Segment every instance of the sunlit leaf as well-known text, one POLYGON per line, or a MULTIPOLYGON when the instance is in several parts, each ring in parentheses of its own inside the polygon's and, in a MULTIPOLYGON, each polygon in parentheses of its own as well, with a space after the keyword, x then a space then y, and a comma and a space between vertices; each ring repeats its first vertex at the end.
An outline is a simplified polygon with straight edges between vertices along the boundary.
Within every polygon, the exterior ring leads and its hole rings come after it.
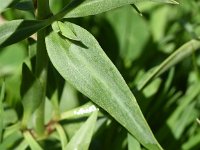
POLYGON ((26 150, 28 146, 28 144, 26 140, 24 138, 21 143, 17 146, 16 146, 15 150, 26 150))
POLYGON ((64 25, 64 23, 60 21, 57 21, 53 23, 52 26, 52 27, 54 31, 59 33, 66 37, 67 38, 71 39, 72 40, 79 41, 79 40, 76 36, 74 32, 71 30, 74 29, 69 27, 71 26, 68 26, 64 25))
POLYGON ((141 150, 141 147, 139 142, 130 134, 128 134, 128 150, 141 150))
POLYGON ((0 8, 0 13, 4 11, 11 3, 15 1, 16 0, 0 0, 0 5, 1 3, 0 8))
MULTIPOLYGON (((115 1, 111 0, 84 0, 84 2, 79 5, 75 8, 70 11, 69 10, 65 16, 67 18, 81 17, 90 15, 94 15, 111 10, 126 5, 138 3, 141 1, 137 0, 119 0, 115 1)), ((158 2, 171 3, 176 4, 178 3, 173 0, 144 0, 141 2, 148 1, 154 1, 158 2)), ((73 1, 76 2, 76 0, 73 1)))
POLYGON ((112 116, 122 125, 133 135, 146 147, 154 150, 158 149, 162 149, 157 142, 148 126, 134 97, 124 80, 116 68, 105 54, 101 48, 98 43, 91 34, 82 28, 76 25, 69 23, 78 38, 82 42, 72 42, 62 37, 58 34, 54 32, 49 33, 46 39, 46 45, 49 57, 54 66, 58 71, 64 78, 81 92, 91 99, 92 101, 105 110, 112 116))
POLYGON ((25 131, 23 134, 25 139, 29 145, 31 149, 32 150, 43 150, 39 144, 33 137, 30 133, 29 131, 25 131))
POLYGON ((64 130, 62 126, 58 124, 56 124, 56 129, 60 137, 61 144, 62 146, 62 150, 65 150, 65 148, 67 144, 67 138, 64 130))
POLYGON ((75 134, 65 148, 67 150, 88 150, 92 137, 93 133, 97 118, 97 115, 98 111, 95 111, 87 120, 75 134))
POLYGON ((3 150, 13 149, 14 146, 16 142, 17 141, 21 139, 22 139, 22 135, 19 129, 18 131, 16 131, 12 133, 3 139, 2 143, 0 145, 0 149, 3 150))

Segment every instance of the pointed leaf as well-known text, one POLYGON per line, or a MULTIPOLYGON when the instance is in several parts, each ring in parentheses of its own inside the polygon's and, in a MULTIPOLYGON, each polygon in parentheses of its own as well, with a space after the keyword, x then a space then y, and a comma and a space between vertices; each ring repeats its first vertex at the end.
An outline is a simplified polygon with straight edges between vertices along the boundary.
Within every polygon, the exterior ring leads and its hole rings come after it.
POLYGON ((37 109, 40 104, 41 97, 43 97, 43 88, 40 83, 38 79, 36 79, 29 69, 24 63, 23 65, 23 74, 21 88, 21 92, 23 108, 24 108, 22 124, 24 127, 26 126, 28 121, 32 115, 33 112, 37 109))
POLYGON ((4 47, 20 41, 30 36, 39 30, 47 26, 48 26, 51 21, 49 20, 40 21, 34 20, 13 20, 8 22, 7 22, 1 25, 0 28, 0 47, 4 47))
POLYGON ((135 98, 128 87, 124 80, 116 68, 109 59, 106 55, 93 36, 88 32, 84 29, 76 25, 69 23, 73 28, 73 30, 78 38, 80 39, 83 44, 72 42, 60 36, 56 32, 51 32, 46 38, 46 45, 49 57, 54 66, 63 77, 71 84, 84 94, 89 97, 92 101, 105 110, 112 116, 133 135, 146 147, 153 150, 162 149, 157 142, 147 124, 137 103, 135 98))
POLYGON ((95 111, 87 120, 75 134, 65 148, 67 150, 88 150, 92 137, 93 133, 97 118, 97 115, 98 111, 95 111))
MULTIPOLYGON (((70 18, 81 17, 90 15, 94 15, 111 10, 116 8, 121 7, 125 5, 134 4, 140 2, 140 0, 85 0, 84 2, 79 5, 75 8, 68 12, 65 16, 65 18, 70 18)), ((153 1, 167 3, 177 4, 177 2, 173 0, 142 0, 142 2, 147 1, 153 1)), ((77 0, 73 0, 75 1, 77 0)))
POLYGON ((173 66, 179 62, 183 60, 187 57, 194 53, 197 49, 198 51, 200 47, 200 41, 198 40, 191 40, 183 45, 172 54, 159 65, 159 66, 152 69, 146 74, 144 78, 138 82, 137 86, 138 90, 142 90, 147 84, 160 75, 173 66))
POLYGON ((65 150, 65 148, 67 144, 67 138, 64 130, 60 124, 56 124, 56 129, 60 137, 61 144, 62 146, 62 150, 65 150))
POLYGON ((31 149, 32 150, 43 150, 39 144, 38 142, 37 144, 37 142, 30 133, 29 131, 25 131, 24 134, 23 133, 25 139, 29 145, 31 149))

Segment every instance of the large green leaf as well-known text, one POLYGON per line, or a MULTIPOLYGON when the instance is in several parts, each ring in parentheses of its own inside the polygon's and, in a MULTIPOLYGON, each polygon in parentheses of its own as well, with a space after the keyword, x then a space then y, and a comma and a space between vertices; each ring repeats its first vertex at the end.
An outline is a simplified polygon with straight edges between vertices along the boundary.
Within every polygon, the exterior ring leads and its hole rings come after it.
MULTIPOLYGON (((84 2, 79 5, 75 8, 70 11, 69 10, 65 16, 67 18, 81 17, 90 15, 94 15, 111 10, 125 5, 139 3, 137 2, 151 1, 162 2, 166 3, 170 3, 177 4, 177 2, 173 0, 85 0, 84 2)), ((78 0, 73 0, 76 1, 78 0)))
POLYGON ((127 85, 119 72, 110 60, 106 55, 98 43, 92 35, 84 29, 76 25, 70 23, 66 23, 66 26, 70 26, 77 37, 81 42, 73 41, 58 34, 54 32, 49 33, 46 38, 46 45, 49 57, 54 66, 58 71, 64 78, 81 92, 87 96, 95 103, 101 107, 105 110, 112 116, 132 134, 140 142, 148 149, 157 150, 162 149, 154 137, 149 127, 144 118, 135 98, 127 85))
POLYGON ((41 29, 50 24, 51 20, 50 19, 48 20, 41 21, 33 20, 14 20, 7 22, 0 26, 0 48, 3 47, 7 46, 20 41, 30 36, 34 33, 41 29))
POLYGON ((95 111, 87 120, 75 134, 65 148, 67 150, 88 150, 92 137, 93 133, 97 118, 97 115, 98 111, 95 111))

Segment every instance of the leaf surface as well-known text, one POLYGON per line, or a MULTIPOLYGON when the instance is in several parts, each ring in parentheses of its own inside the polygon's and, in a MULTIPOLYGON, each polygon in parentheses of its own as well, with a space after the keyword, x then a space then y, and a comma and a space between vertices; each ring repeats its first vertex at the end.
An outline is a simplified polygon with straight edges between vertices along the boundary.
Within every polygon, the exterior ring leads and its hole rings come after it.
POLYGON ((24 137, 27 142, 29 145, 31 149, 32 150, 43 150, 39 144, 33 137, 30 133, 29 131, 25 131, 24 133, 24 137))
MULTIPOLYGON (((85 16, 94 15, 108 11, 116 8, 131 4, 133 4, 146 1, 151 1, 167 3, 177 4, 177 2, 173 0, 85 0, 84 2, 79 5, 75 8, 68 12, 67 13, 65 16, 65 18, 72 18, 81 17, 85 16)), ((78 0, 74 0, 75 2, 78 0)))
POLYGON ((92 137, 93 133, 97 118, 97 115, 98 111, 95 111, 87 120, 75 134, 65 148, 67 150, 88 150, 92 137))
POLYGON ((84 29, 74 24, 66 23, 73 27, 73 30, 78 38, 82 42, 77 42, 69 40, 61 36, 57 33, 53 32, 49 33, 46 39, 46 45, 49 57, 54 66, 63 77, 71 84, 77 89, 91 99, 92 101, 105 110, 113 117, 122 125, 144 145, 145 147, 153 150, 162 149, 154 137, 149 127, 144 118, 135 98, 127 85, 119 72, 114 65, 106 55, 98 43, 92 35, 84 29))
POLYGON ((24 127, 25 125, 26 127, 27 123, 32 115, 33 112, 37 109, 40 104, 41 97, 43 97, 43 87, 42 87, 40 82, 39 81, 31 72, 28 67, 24 64, 23 65, 23 71, 22 69, 23 75, 21 87, 21 90, 22 102, 24 110, 23 116, 23 120, 22 123, 24 127))

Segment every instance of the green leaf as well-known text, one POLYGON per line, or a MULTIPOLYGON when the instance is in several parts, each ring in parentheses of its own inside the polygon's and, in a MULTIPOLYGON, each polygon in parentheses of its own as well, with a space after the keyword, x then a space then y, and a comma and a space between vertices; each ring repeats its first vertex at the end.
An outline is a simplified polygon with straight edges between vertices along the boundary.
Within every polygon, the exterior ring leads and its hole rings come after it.
POLYGON ((92 137, 93 133, 97 118, 97 115, 98 111, 95 111, 87 120, 75 134, 65 148, 67 150, 88 150, 92 137))
POLYGON ((5 150, 14 149, 16 142, 17 141, 21 140, 22 139, 22 135, 19 129, 18 131, 16 131, 11 134, 10 135, 3 139, 2 143, 0 144, 0 148, 1 150, 5 150))
POLYGON ((0 26, 0 47, 4 47, 20 41, 30 36, 39 30, 47 26, 51 23, 51 19, 42 21, 34 20, 14 20, 7 22, 0 26))
POLYGON ((32 150, 43 150, 39 144, 38 142, 37 144, 37 142, 30 133, 29 131, 25 131, 23 134, 25 139, 29 145, 32 150))
MULTIPOLYGON (((65 16, 65 18, 72 18, 81 17, 85 16, 94 15, 111 10, 126 5, 138 3, 141 1, 137 0, 116 0, 118 1, 110 0, 85 0, 84 2, 79 5, 75 8, 70 11, 67 12, 65 16)), ((142 2, 147 1, 154 1, 159 2, 170 3, 177 4, 177 2, 173 0, 142 0, 142 2)), ((78 0, 73 0, 76 1, 78 0)))
MULTIPOLYGON (((131 7, 124 7, 119 9, 118 9, 106 14, 106 18, 112 26, 112 28, 115 32, 116 36, 118 40, 120 57, 123 58, 124 63, 126 67, 130 67, 133 62, 141 56, 146 44, 149 40, 150 36, 149 29, 148 25, 144 18, 140 16, 133 11, 131 7)), ((108 33, 102 33, 104 34, 102 35, 106 34, 108 33)))
POLYGON ((4 11, 11 3, 15 1, 16 0, 0 0, 0 5, 1 3, 0 8, 0 13, 4 11))
POLYGON ((130 134, 128 134, 128 150, 141 150, 141 147, 139 142, 130 134))
POLYGON ((21 93, 22 99, 23 108, 24 108, 22 124, 23 127, 26 127, 27 123, 32 115, 33 112, 37 109, 41 102, 41 97, 43 97, 43 86, 42 88, 41 84, 38 79, 36 79, 29 69, 25 64, 23 64, 22 75, 21 93))
POLYGON ((71 42, 66 38, 66 39, 62 37, 58 34, 54 32, 49 33, 46 39, 46 45, 49 57, 54 66, 63 77, 71 84, 77 89, 91 99, 92 101, 105 110, 113 117, 143 144, 145 147, 153 150, 162 149, 154 137, 149 127, 144 118, 135 98, 127 85, 119 72, 110 60, 106 55, 98 43, 92 35, 84 29, 74 24, 67 23, 73 26, 73 30, 78 38, 80 39, 81 43, 71 42))
POLYGON ((26 150, 28 146, 28 144, 26 140, 24 138, 21 143, 17 146, 16 146, 15 150, 26 150))
POLYGON ((138 82, 137 86, 138 90, 142 90, 147 84, 160 75, 170 68, 186 58, 187 57, 194 53, 194 52, 200 48, 200 41, 198 40, 191 40, 183 45, 172 54, 166 59, 157 67, 154 68, 147 73, 143 79, 138 82))
POLYGON ((69 119, 75 119, 88 116, 95 111, 99 110, 98 109, 97 107, 96 109, 96 106, 90 102, 88 103, 87 103, 81 106, 68 111, 62 113, 61 116, 60 120, 69 119))
POLYGON ((0 144, 2 140, 2 135, 4 127, 4 112, 3 103, 5 92, 5 83, 3 82, 0 93, 0 144))
POLYGON ((63 22, 57 21, 53 23, 52 26, 52 27, 54 31, 59 33, 65 37, 72 40, 79 41, 79 40, 73 31, 73 28, 69 26, 66 26, 63 22))
POLYGON ((62 148, 62 150, 65 150, 65 148, 67 144, 67 138, 64 130, 60 124, 56 124, 56 129, 60 137, 62 148))

